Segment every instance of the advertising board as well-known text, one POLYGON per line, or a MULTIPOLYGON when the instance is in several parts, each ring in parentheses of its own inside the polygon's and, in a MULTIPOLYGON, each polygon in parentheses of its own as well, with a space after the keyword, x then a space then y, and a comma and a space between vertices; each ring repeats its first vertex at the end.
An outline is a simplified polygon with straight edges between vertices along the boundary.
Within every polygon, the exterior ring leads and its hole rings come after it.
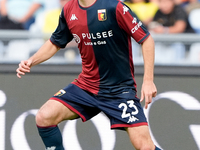
MULTIPOLYGON (((34 118, 37 111, 44 102, 59 90, 64 87, 76 78, 78 74, 28 74, 20 79, 18 79, 14 73, 0 73, 0 150, 41 150, 45 149, 43 144, 38 134, 34 118)), ((200 81, 198 76, 163 76, 155 75, 155 82, 159 93, 147 110, 145 110, 146 116, 149 121, 150 130, 155 143, 164 150, 200 150, 200 81)), ((126 132, 115 130, 110 130, 110 124, 108 119, 102 113, 90 120, 84 123, 80 120, 66 121, 58 125, 59 126, 63 135, 64 146, 66 150, 128 150, 133 149, 126 132)), ((140 95, 140 90, 142 82, 142 75, 136 75, 136 81, 138 85, 138 95, 140 95)))

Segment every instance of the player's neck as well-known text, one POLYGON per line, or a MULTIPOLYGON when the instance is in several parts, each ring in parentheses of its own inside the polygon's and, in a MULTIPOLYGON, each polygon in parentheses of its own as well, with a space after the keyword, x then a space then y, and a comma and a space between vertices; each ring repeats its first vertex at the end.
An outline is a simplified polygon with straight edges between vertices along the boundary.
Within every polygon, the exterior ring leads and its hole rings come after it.
POLYGON ((95 0, 78 0, 80 5, 83 7, 88 7, 92 5, 97 1, 95 0))

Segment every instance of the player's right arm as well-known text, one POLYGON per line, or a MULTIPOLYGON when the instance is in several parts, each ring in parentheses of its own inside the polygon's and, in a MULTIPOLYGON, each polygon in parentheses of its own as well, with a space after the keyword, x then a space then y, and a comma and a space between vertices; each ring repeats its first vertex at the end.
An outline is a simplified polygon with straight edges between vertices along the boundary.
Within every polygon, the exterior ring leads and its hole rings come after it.
POLYGON ((30 68, 47 60, 53 56, 60 48, 65 48, 68 42, 69 43, 73 38, 73 36, 70 31, 66 22, 64 15, 64 9, 63 9, 60 15, 59 19, 59 23, 56 30, 54 32, 50 38, 34 55, 27 60, 23 61, 21 61, 17 70, 17 75, 20 79, 21 77, 21 75, 26 75, 24 74, 30 72, 30 68))
POLYGON ((21 75, 26 75, 24 74, 30 72, 30 69, 31 67, 41 63, 47 60, 53 56, 60 48, 53 44, 52 44, 50 40, 48 40, 34 55, 27 60, 23 61, 20 62, 19 66, 16 71, 17 73, 17 77, 20 78, 21 78, 21 75))

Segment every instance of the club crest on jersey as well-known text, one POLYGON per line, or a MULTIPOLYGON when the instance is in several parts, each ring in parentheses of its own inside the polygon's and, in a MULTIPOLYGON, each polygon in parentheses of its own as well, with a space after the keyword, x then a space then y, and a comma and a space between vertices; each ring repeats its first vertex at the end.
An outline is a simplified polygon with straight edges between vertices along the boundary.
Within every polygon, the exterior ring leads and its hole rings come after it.
POLYGON ((61 96, 65 94, 67 92, 62 89, 60 90, 55 94, 53 95, 56 96, 61 96))
POLYGON ((98 10, 98 20, 101 21, 105 21, 107 19, 106 10, 107 9, 102 9, 98 10))

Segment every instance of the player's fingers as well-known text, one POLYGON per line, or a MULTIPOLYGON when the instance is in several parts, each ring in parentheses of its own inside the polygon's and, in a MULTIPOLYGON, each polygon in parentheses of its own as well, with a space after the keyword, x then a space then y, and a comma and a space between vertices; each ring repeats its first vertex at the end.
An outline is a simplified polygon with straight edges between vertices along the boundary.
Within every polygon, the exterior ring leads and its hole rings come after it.
POLYGON ((27 69, 25 68, 20 67, 16 69, 16 72, 22 74, 24 74, 26 72, 30 72, 30 69, 27 69))
POLYGON ((21 78, 21 75, 25 75, 25 73, 19 70, 21 69, 19 68, 17 69, 16 70, 18 79, 19 78, 21 78))
POLYGON ((21 72, 30 72, 30 69, 24 68, 19 68, 18 71, 21 72))
POLYGON ((16 69, 18 79, 19 78, 21 78, 21 75, 25 75, 25 72, 30 72, 30 70, 28 70, 21 68, 17 68, 19 69, 16 69))
POLYGON ((156 90, 154 93, 153 91, 152 97, 156 97, 157 93, 156 90))
POLYGON ((145 109, 149 108, 148 107, 148 103, 145 102, 145 109))
POLYGON ((143 91, 141 91, 141 96, 140 101, 141 103, 144 99, 144 95, 143 91))
POLYGON ((152 93, 152 97, 156 97, 157 93, 157 89, 155 85, 154 86, 152 93))
POLYGON ((147 109, 149 104, 152 102, 145 102, 145 109, 147 109))
POLYGON ((28 64, 27 66, 27 62, 23 61, 21 61, 20 65, 19 63, 19 68, 21 71, 30 72, 30 68, 28 64))
POLYGON ((28 61, 21 61, 20 65, 19 63, 19 68, 22 68, 30 70, 30 62, 28 61))
POLYGON ((149 104, 152 102, 152 95, 151 94, 147 94, 146 96, 145 94, 145 109, 147 109, 149 104))
POLYGON ((18 79, 19 78, 21 78, 21 75, 25 75, 26 72, 30 72, 31 62, 30 60, 25 60, 27 61, 21 61, 18 68, 16 70, 18 79))
POLYGON ((16 72, 19 74, 20 74, 24 75, 25 73, 24 69, 19 68, 15 70, 17 71, 16 72))
POLYGON ((21 76, 18 72, 17 74, 17 77, 20 78, 21 78, 21 76))

